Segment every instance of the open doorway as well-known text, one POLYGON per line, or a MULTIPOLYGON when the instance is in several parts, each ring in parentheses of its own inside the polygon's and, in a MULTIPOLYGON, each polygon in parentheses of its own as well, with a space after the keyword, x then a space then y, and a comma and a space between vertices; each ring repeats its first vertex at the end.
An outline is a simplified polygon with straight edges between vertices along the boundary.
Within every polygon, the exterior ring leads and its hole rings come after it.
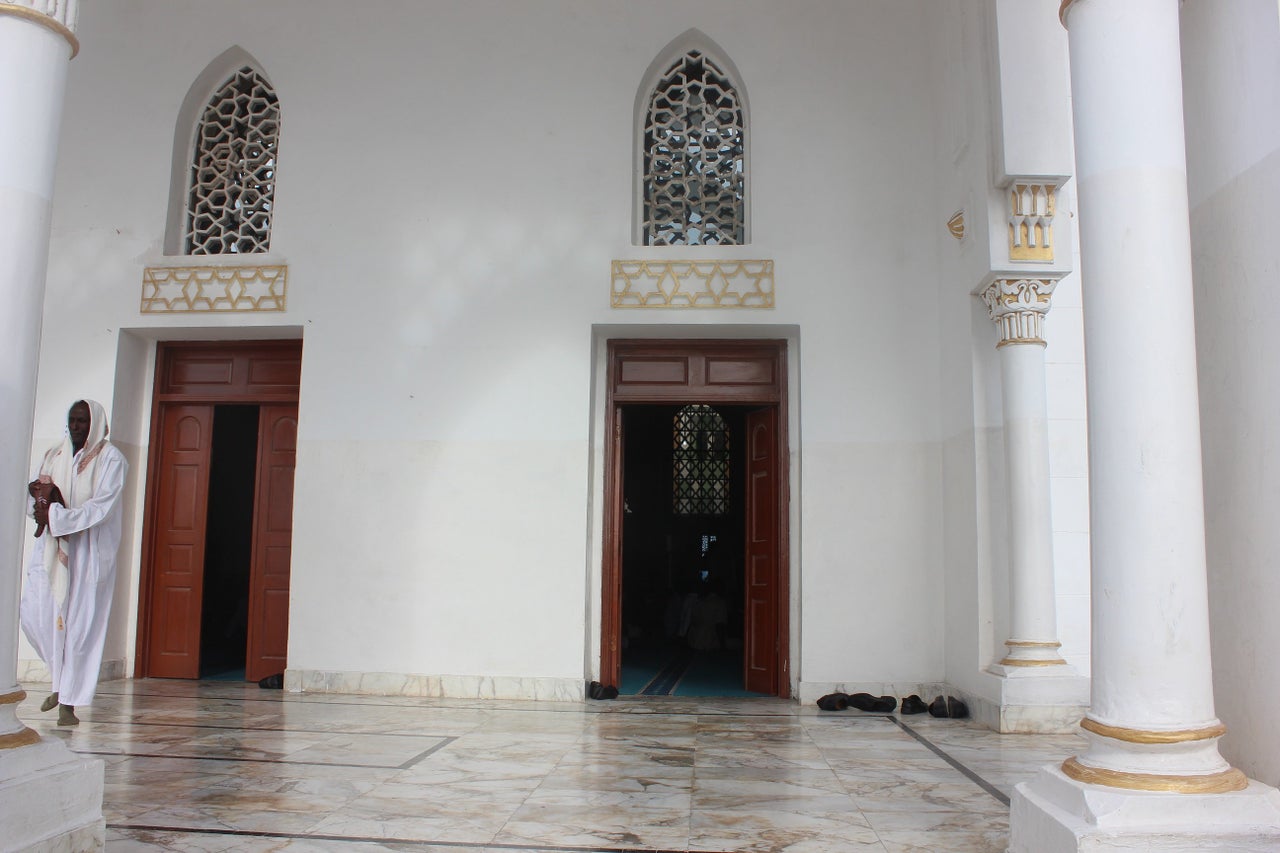
POLYGON ((244 681, 247 638, 259 413, 257 405, 214 405, 213 410, 213 427, 205 546, 199 666, 199 677, 203 679, 244 681))
POLYGON ((143 676, 254 681, 285 672, 287 657, 293 492, 301 351, 300 340, 226 343, 161 343, 158 348, 139 603, 138 670, 143 676))
POLYGON ((761 695, 745 689, 743 672, 744 570, 745 410, 740 407, 689 404, 622 407, 623 429, 628 438, 623 461, 626 487, 623 526, 622 585, 622 666, 620 693, 643 695, 717 696, 761 695))
POLYGON ((602 575, 600 682, 632 695, 789 696, 789 607, 785 411, 785 341, 610 341, 609 346, 609 394, 605 440, 605 515, 602 575))

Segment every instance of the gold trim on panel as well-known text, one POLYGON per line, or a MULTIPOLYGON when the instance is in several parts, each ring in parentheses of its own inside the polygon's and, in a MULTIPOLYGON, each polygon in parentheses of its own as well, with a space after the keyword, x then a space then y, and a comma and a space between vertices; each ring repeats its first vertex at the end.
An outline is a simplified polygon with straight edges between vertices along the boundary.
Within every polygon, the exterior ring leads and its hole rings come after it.
POLYGON ((1066 665, 1066 661, 1061 658, 1041 660, 1039 659, 1015 659, 1006 657, 1000 663, 1007 666, 1024 667, 1053 666, 1062 665, 1066 665))
POLYGON ((774 262, 770 260, 659 261, 653 260, 613 260, 611 266, 611 288, 610 307, 615 308, 739 308, 772 309, 774 305, 774 262))
POLYGON ((1055 641, 1030 641, 1008 640, 1004 644, 1010 647, 1058 648, 1060 648, 1062 643, 1055 641))
POLYGON ((1127 742, 1145 744, 1168 744, 1211 739, 1223 736, 1227 730, 1225 725, 1221 723, 1205 728, 1168 731, 1147 730, 1113 726, 1100 723, 1086 716, 1079 725, 1090 732, 1113 739, 1127 742))
POLYGON ((1200 794, 1224 793, 1242 790, 1248 786, 1248 778, 1235 767, 1222 772, 1206 775, 1187 776, 1166 774, 1146 774, 1091 767, 1083 764, 1073 757, 1066 760, 1061 766, 1063 773, 1071 778, 1084 783, 1131 790, 1200 794))
POLYGON ((0 735, 0 750, 18 748, 35 744, 40 742, 41 738, 38 732, 25 726, 22 730, 10 734, 0 735))
POLYGON ((145 267, 140 313, 210 313, 282 312, 286 310, 288 267, 283 264, 274 265, 145 267))
POLYGON ((69 59, 74 59, 79 52, 80 44, 74 33, 63 23, 48 15, 31 8, 5 2, 0 2, 0 15, 10 15, 28 20, 51 30, 64 38, 70 44, 71 52, 69 59))
POLYGON ((946 222, 949 233, 957 240, 962 240, 965 235, 965 221, 964 210, 959 210, 946 222))
POLYGON ((0 705, 11 704, 18 704, 26 698, 27 694, 24 689, 20 688, 17 690, 6 694, 0 695, 0 705))

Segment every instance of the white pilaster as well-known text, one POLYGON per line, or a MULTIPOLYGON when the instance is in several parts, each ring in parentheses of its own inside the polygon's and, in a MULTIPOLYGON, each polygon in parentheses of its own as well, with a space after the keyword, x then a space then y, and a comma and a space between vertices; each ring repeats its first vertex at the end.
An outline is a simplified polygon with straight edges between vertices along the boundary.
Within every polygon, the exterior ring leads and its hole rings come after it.
POLYGON ((1090 443, 1093 652, 1092 705, 1082 725, 1089 739, 1088 750, 1016 788, 1012 810, 1011 850, 1020 853, 1110 849, 1202 850, 1228 839, 1235 849, 1273 849, 1280 840, 1280 792, 1247 779, 1221 759, 1216 743, 1225 730, 1215 717, 1210 668, 1198 414, 1179 50, 1178 0, 1066 0, 1062 13, 1069 29, 1079 196, 1090 443))
POLYGON ((30 447, 56 153, 68 62, 78 47, 74 34, 76 3, 65 0, 30 0, 0 4, 0 78, 9 83, 0 89, 0 305, 0 434, 7 438, 0 459, 0 537, 0 850, 83 849, 103 846, 102 761, 78 759, 59 740, 41 739, 18 720, 14 711, 24 695, 16 679, 19 593, 24 536, 31 535, 23 486, 29 476, 25 449, 30 447))
POLYGON ((1049 454, 1043 324, 1057 280, 1051 277, 997 278, 981 294, 1000 333, 1004 438, 1009 502, 1010 614, 1011 637, 1006 641, 1007 655, 988 669, 1001 679, 998 717, 991 721, 999 731, 1061 731, 1077 724, 1088 702, 1088 681, 1062 659, 1057 638, 1049 474, 1049 454))

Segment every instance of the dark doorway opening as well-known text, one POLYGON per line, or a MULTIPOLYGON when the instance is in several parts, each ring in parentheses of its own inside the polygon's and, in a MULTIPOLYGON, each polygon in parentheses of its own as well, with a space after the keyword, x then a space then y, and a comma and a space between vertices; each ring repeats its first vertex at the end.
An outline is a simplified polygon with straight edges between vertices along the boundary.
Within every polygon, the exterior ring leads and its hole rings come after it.
POLYGON ((745 484, 746 406, 688 404, 684 405, 637 405, 620 407, 626 441, 623 463, 622 640, 620 693, 642 695, 725 696, 761 696, 745 689, 743 659, 745 581, 744 504, 745 484))
POLYGON ((244 681, 245 677, 253 535, 255 486, 260 411, 258 405, 215 405, 214 409, 201 609, 200 677, 206 679, 244 681))

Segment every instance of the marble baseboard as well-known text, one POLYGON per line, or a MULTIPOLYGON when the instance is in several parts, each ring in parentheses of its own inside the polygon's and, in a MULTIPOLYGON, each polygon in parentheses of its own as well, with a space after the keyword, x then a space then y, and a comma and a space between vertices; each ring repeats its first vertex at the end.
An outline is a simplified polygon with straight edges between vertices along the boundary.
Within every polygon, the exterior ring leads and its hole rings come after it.
POLYGON ((837 691, 848 694, 859 693, 868 693, 874 696, 888 695, 900 699, 915 694, 928 702, 938 695, 960 695, 943 682, 807 682, 801 681, 796 694, 798 701, 804 705, 812 705, 820 697, 837 691))
MULTIPOLYGON (((51 671, 44 662, 38 659, 30 660, 18 659, 17 664, 17 679, 19 683, 51 683, 51 671)), ((128 668, 126 659, 106 659, 102 663, 97 681, 102 682, 122 679, 128 677, 128 668)))
POLYGON ((577 702, 585 699, 585 681, 581 679, 537 678, 491 676, 447 676, 388 673, 290 669, 285 672, 284 689, 290 692, 470 699, 502 699, 577 702))

